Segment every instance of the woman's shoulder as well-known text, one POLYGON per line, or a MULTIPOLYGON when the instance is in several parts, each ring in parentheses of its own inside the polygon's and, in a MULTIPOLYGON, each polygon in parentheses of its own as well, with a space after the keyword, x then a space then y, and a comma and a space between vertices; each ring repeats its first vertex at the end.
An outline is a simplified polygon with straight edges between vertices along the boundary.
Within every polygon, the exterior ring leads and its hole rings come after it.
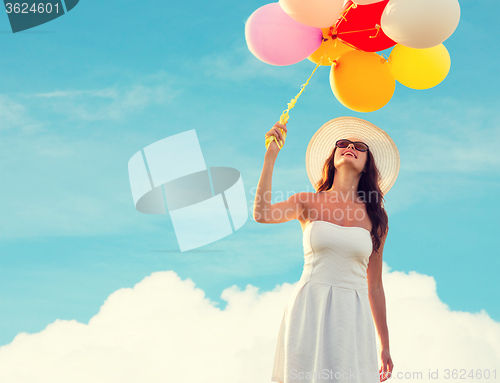
POLYGON ((291 195, 288 199, 288 201, 299 202, 305 204, 309 202, 314 202, 319 193, 315 192, 308 192, 302 191, 304 192, 298 192, 291 195))
POLYGON ((305 205, 316 202, 319 200, 320 192, 310 192, 302 191, 304 192, 299 192, 294 194, 294 198, 301 202, 305 205))

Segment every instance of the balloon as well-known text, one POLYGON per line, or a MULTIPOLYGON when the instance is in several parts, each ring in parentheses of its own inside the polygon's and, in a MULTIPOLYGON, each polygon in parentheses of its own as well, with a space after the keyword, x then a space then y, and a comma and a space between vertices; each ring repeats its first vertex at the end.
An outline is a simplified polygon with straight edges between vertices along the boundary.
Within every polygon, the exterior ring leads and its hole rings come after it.
POLYGON ((322 39, 322 33, 321 29, 304 25, 294 20, 284 12, 278 2, 274 2, 263 6, 254 11, 247 21, 245 27, 245 38, 249 49, 258 59, 272 65, 289 65, 294 64, 306 58, 314 52, 321 45, 322 39))
POLYGON ((388 103, 394 94, 396 81, 390 72, 390 68, 389 63, 377 54, 353 50, 343 54, 336 60, 337 64, 332 65, 330 73, 330 84, 333 92, 337 99, 346 107, 359 112, 371 112, 379 109, 388 103))
POLYGON ((389 57, 389 61, 391 65, 391 72, 397 81, 410 88, 415 89, 427 89, 436 86, 445 79, 450 69, 451 62, 449 53, 443 44, 431 48, 421 49, 410 48, 397 44, 392 51, 389 57))
POLYGON ((457 0, 391 0, 383 12, 381 20, 381 26, 384 32, 391 38, 403 46, 420 49, 430 48, 438 45, 447 39, 455 30, 458 24, 460 17, 460 7, 457 0))
POLYGON ((323 28, 323 39, 329 39, 324 41, 321 45, 313 54, 308 57, 309 60, 316 64, 317 64, 326 51, 328 51, 327 56, 323 60, 321 66, 331 66, 334 60, 336 59, 345 52, 353 49, 340 41, 340 40, 329 35, 330 28, 323 28))
POLYGON ((380 28, 381 16, 389 0, 384 0, 373 4, 358 6, 351 1, 347 2, 344 7, 344 15, 337 23, 337 34, 339 39, 361 50, 369 52, 381 51, 393 46, 397 43, 390 39, 380 28))
POLYGON ((382 1, 380 0, 355 0, 354 2, 359 5, 366 5, 376 3, 382 1))
POLYGON ((326 28, 332 26, 337 21, 343 6, 343 0, 279 0, 279 4, 286 13, 295 20, 305 25, 322 28, 326 28))

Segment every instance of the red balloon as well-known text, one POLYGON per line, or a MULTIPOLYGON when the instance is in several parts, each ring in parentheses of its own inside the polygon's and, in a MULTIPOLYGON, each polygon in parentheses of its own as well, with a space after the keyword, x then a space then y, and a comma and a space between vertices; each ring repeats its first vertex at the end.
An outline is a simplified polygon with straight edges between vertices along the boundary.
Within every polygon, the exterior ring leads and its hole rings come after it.
POLYGON ((381 21, 381 16, 389 0, 384 0, 376 3, 365 5, 356 5, 350 0, 344 6, 341 16, 336 24, 337 32, 337 37, 344 42, 364 51, 371 52, 381 51, 397 44, 385 34, 380 27, 381 21))

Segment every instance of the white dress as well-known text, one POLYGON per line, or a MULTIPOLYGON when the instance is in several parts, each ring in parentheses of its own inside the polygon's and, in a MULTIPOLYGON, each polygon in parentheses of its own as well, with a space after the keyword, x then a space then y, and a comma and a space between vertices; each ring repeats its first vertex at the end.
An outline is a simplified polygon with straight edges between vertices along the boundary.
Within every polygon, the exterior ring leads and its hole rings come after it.
POLYGON ((286 383, 304 383, 329 382, 352 383, 380 383, 375 327, 369 302, 367 279, 366 275, 368 262, 373 248, 370 232, 364 228, 340 226, 326 221, 313 221, 304 229, 303 242, 305 262, 302 275, 286 306, 279 332, 271 381, 286 383))

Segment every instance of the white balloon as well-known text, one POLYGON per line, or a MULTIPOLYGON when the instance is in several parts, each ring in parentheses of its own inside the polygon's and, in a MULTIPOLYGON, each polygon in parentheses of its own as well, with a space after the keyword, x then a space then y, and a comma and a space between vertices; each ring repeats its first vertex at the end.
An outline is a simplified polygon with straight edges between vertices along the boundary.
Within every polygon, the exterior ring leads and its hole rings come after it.
POLYGON ((329 27, 335 24, 343 8, 343 0, 279 0, 279 3, 282 9, 293 19, 303 24, 314 27, 323 28, 329 27))
POLYGON ((367 5, 379 2, 384 0, 353 0, 353 2, 359 5, 367 5))
POLYGON ((460 8, 458 0, 390 0, 385 8, 381 18, 381 28, 388 37, 400 44, 407 47, 421 49, 430 48, 439 45, 449 37, 455 30, 459 22, 460 16, 460 8))

